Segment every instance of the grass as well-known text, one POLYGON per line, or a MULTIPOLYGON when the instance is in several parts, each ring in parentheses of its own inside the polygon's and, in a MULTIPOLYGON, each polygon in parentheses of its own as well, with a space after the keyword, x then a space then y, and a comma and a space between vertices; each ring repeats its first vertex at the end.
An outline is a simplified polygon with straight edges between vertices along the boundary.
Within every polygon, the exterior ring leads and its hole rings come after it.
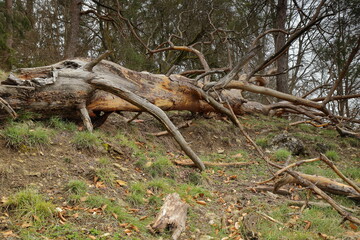
POLYGON ((88 191, 88 187, 87 183, 81 180, 70 180, 66 186, 65 185, 65 190, 69 192, 70 193, 78 195, 83 195, 88 191))
POLYGON ((326 150, 325 156, 329 158, 330 160, 335 161, 339 160, 340 158, 337 152, 332 150, 328 150, 327 152, 326 150))
POLYGON ((265 137, 257 139, 256 138, 256 143, 257 145, 263 147, 261 148, 265 148, 269 146, 269 139, 265 137))
POLYGON ((111 166, 111 162, 108 158, 104 157, 103 157, 98 160, 98 166, 95 170, 95 174, 99 179, 100 180, 110 185, 113 185, 115 180, 117 176, 116 174, 110 166, 111 166))
POLYGON ((41 222, 48 218, 52 217, 55 211, 55 207, 52 203, 45 200, 43 196, 39 194, 34 189, 25 189, 18 192, 11 196, 6 204, 8 208, 20 217, 29 221, 33 219, 36 222, 41 222))
POLYGON ((18 149, 24 147, 30 147, 30 148, 46 146, 46 145, 50 144, 50 138, 53 133, 49 130, 41 126, 36 126, 30 127, 28 123, 16 123, 14 122, 7 126, 2 131, 2 136, 4 137, 7 146, 13 148, 18 149))
POLYGON ((274 158, 278 161, 285 161, 291 156, 291 152, 287 151, 289 150, 283 149, 278 149, 274 154, 274 158))
POLYGON ((83 132, 76 132, 74 136, 72 141, 76 148, 80 149, 91 150, 96 148, 97 147, 101 146, 101 142, 97 133, 95 131, 94 133, 86 131, 81 131, 83 132))
POLYGON ((285 226, 281 226, 268 220, 261 218, 257 226, 258 230, 261 234, 262 239, 276 240, 281 239, 318 239, 317 233, 324 233, 329 236, 334 237, 342 237, 345 230, 339 223, 339 216, 332 208, 321 208, 313 207, 309 209, 305 209, 302 215, 297 215, 297 211, 284 204, 280 205, 281 206, 272 207, 272 210, 266 213, 266 214, 283 223, 285 223, 285 226), (307 229, 305 228, 307 221, 311 223, 310 227, 307 229))
POLYGON ((62 119, 58 117, 53 117, 48 120, 48 122, 49 126, 56 129, 61 130, 69 131, 73 131, 77 130, 77 125, 72 122, 67 121, 62 119))
POLYGON ((157 177, 164 176, 174 177, 176 170, 172 162, 165 156, 160 156, 153 162, 143 169, 146 171, 153 177, 157 177))

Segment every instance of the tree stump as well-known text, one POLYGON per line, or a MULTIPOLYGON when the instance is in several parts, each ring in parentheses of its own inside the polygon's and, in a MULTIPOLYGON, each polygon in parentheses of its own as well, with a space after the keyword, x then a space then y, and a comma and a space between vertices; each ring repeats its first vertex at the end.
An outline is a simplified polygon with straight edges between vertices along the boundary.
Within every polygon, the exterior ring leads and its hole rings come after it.
POLYGON ((185 228, 186 219, 187 215, 187 210, 189 205, 181 200, 179 194, 173 193, 166 196, 163 206, 162 206, 158 215, 154 223, 150 224, 150 230, 154 233, 160 233, 167 229, 173 232, 172 239, 177 240, 181 233, 185 228))

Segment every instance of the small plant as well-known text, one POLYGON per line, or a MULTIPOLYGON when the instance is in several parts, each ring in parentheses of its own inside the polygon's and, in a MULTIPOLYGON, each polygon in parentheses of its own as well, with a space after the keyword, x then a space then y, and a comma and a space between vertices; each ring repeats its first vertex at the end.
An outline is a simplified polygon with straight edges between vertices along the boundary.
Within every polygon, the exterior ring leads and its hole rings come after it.
POLYGON ((55 208, 53 204, 44 200, 43 196, 39 194, 35 190, 31 189, 25 189, 11 196, 6 204, 10 210, 12 210, 18 214, 22 217, 35 219, 35 221, 42 221, 49 217, 53 216, 54 211, 55 213, 55 208))
POLYGON ((76 132, 76 133, 73 139, 73 143, 77 148, 81 149, 85 149, 90 150, 95 148, 101 145, 101 143, 98 137, 95 133, 93 133, 86 131, 82 131, 84 132, 76 132))
POLYGON ((286 161, 288 158, 289 157, 291 156, 291 152, 287 151, 289 150, 284 149, 280 149, 278 150, 274 153, 275 157, 276 160, 279 161, 286 161))
POLYGON ((133 205, 142 204, 145 202, 144 197, 145 197, 146 189, 146 185, 140 182, 136 182, 132 184, 131 183, 130 189, 129 187, 130 193, 127 198, 127 201, 133 205))
POLYGON ((155 162, 154 162, 149 166, 145 168, 148 173, 153 177, 168 176, 174 176, 175 172, 175 168, 171 162, 167 157, 163 156, 159 156, 155 162))
POLYGON ((332 150, 328 150, 330 151, 326 151, 325 156, 329 158, 331 160, 336 161, 340 159, 340 158, 337 152, 332 150))
POLYGON ((70 180, 66 186, 65 185, 65 190, 73 194, 80 195, 82 195, 86 193, 88 189, 88 187, 87 183, 81 180, 70 180))
POLYGON ((115 179, 117 176, 111 168, 107 167, 100 167, 95 170, 95 175, 102 181, 108 184, 112 185, 114 183, 115 179))
POLYGON ((265 148, 269 146, 268 139, 266 138, 260 138, 256 140, 256 143, 257 145, 262 147, 265 148))
POLYGON ((75 124, 74 123, 63 120, 61 118, 57 117, 53 117, 49 119, 49 123, 50 127, 52 127, 56 129, 62 130, 75 131, 77 128, 75 124))
POLYGON ((51 132, 46 129, 42 127, 38 126, 33 129, 30 128, 28 124, 24 123, 13 123, 8 126, 2 131, 2 135, 4 136, 7 146, 17 149, 23 147, 39 147, 47 145, 50 143, 50 138, 51 132))

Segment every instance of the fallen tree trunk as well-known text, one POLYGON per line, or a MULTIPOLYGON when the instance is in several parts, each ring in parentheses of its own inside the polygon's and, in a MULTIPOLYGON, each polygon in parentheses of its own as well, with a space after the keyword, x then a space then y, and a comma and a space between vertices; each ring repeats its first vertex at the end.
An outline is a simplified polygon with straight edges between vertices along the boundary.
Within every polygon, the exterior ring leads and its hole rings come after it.
MULTIPOLYGON (((196 86, 196 82, 180 75, 173 74, 168 77, 164 75, 132 71, 112 62, 103 60, 94 67, 91 72, 84 68, 89 63, 89 59, 74 59, 60 62, 49 66, 34 68, 24 68, 10 74, 7 80, 1 83, 0 90, 0 96, 16 111, 36 112, 38 118, 47 118, 55 115, 75 119, 79 118, 79 106, 85 104, 92 120, 99 118, 100 112, 109 113, 116 111, 143 111, 141 108, 127 101, 108 92, 101 90, 89 83, 89 79, 103 79, 120 85, 137 95, 145 99, 165 111, 176 110, 186 110, 194 112, 206 112, 217 111, 208 102, 201 89, 196 86)), ((230 89, 213 96, 229 102, 235 114, 256 113, 268 114, 272 107, 251 101, 244 101, 239 90, 230 89)), ((300 104, 318 108, 318 103, 293 97, 265 88, 260 88, 254 85, 233 82, 230 86, 244 90, 252 91, 277 97, 300 104)), ((0 110, 0 118, 7 117, 9 113, 4 110, 0 110)))
MULTIPOLYGON (((298 175, 302 178, 314 184, 323 191, 339 195, 347 196, 348 197, 356 200, 360 200, 360 195, 355 189, 348 185, 336 182, 336 181, 320 176, 310 175, 297 172, 298 175)), ((287 174, 274 184, 274 190, 275 194, 276 192, 280 187, 290 183, 303 184, 297 180, 292 176, 287 174)))
POLYGON ((172 238, 174 240, 178 239, 181 233, 185 228, 186 219, 187 215, 187 210, 189 205, 182 201, 181 201, 180 197, 177 193, 173 193, 166 196, 163 206, 162 206, 158 215, 155 221, 149 226, 151 231, 154 233, 162 233, 167 229, 173 231, 172 238))

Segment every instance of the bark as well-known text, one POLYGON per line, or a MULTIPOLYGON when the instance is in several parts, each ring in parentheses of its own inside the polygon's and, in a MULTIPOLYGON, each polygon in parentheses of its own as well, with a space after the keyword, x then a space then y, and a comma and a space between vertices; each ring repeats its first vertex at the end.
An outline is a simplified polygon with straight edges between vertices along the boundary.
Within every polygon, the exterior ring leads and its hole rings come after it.
MULTIPOLYGON (((288 93, 289 93, 288 80, 288 75, 285 71, 288 67, 288 50, 286 50, 283 55, 280 56, 276 61, 277 68, 277 72, 282 73, 284 74, 278 75, 276 77, 276 89, 281 92, 288 93)), ((275 25, 276 23, 276 29, 278 29, 285 30, 287 5, 287 0, 278 0, 278 2, 276 10, 277 11, 276 16, 275 25)), ((285 44, 286 43, 285 34, 281 32, 277 32, 274 36, 275 44, 275 52, 278 52, 285 44)))
POLYGON ((5 2, 6 22, 6 39, 5 46, 6 44, 6 49, 3 56, 3 61, 5 65, 4 64, 4 69, 8 70, 11 69, 11 53, 13 45, 13 0, 6 0, 5 2))
POLYGON ((181 201, 180 197, 176 192, 171 194, 167 195, 158 215, 155 221, 150 226, 150 230, 155 233, 160 233, 169 228, 173 233, 171 238, 174 240, 178 239, 181 233, 185 228, 187 214, 187 210, 189 205, 181 201))
MULTIPOLYGON (((314 184, 319 188, 324 191, 335 194, 340 195, 346 196, 353 199, 360 200, 360 195, 355 189, 348 185, 336 182, 336 181, 320 176, 310 175, 297 172, 298 175, 302 178, 314 184)), ((280 187, 290 183, 294 183, 301 184, 302 186, 302 182, 299 181, 292 176, 288 175, 286 175, 277 182, 276 183, 274 187, 274 192, 276 192, 280 187)))
POLYGON ((79 39, 80 21, 80 17, 82 0, 71 0, 70 3, 69 7, 70 21, 69 29, 67 31, 69 32, 65 48, 64 57, 65 58, 72 58, 76 56, 76 54, 78 46, 79 39))

